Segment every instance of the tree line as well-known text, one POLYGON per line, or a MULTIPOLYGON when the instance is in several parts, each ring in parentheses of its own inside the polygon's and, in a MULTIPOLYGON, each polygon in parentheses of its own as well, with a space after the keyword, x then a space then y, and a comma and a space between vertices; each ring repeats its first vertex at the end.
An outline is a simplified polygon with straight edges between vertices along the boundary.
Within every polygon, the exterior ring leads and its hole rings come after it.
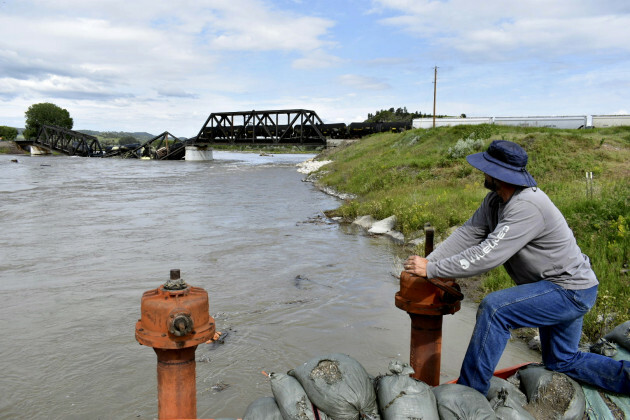
MULTIPOLYGON (((419 118, 427 118, 432 117, 432 114, 423 113, 418 111, 413 112, 409 112, 406 107, 400 107, 395 109, 394 107, 387 109, 382 109, 373 113, 368 113, 368 117, 364 122, 368 123, 383 122, 410 122, 414 119, 419 118)), ((446 115, 436 115, 436 118, 441 118, 446 117, 446 115)), ((465 114, 460 115, 465 118, 465 114)))

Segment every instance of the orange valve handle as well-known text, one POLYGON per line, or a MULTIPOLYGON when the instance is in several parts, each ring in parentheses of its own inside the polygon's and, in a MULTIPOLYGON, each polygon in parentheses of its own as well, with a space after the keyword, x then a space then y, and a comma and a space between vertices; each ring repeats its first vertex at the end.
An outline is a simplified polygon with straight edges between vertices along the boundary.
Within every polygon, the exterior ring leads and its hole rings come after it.
POLYGON ((453 300, 456 301, 463 300, 464 296, 462 292, 459 289, 458 283, 453 283, 457 288, 449 285, 439 279, 434 279, 426 278, 426 280, 438 288, 444 291, 446 294, 451 296, 453 298, 449 298, 445 296, 444 301, 449 302, 453 300))

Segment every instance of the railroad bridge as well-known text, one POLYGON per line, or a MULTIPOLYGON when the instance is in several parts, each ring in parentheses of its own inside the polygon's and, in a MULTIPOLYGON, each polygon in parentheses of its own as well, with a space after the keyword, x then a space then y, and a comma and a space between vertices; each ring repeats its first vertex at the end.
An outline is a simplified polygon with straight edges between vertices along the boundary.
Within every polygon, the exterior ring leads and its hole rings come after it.
POLYGON ((144 142, 103 148, 96 137, 61 127, 48 125, 42 125, 36 137, 32 140, 17 142, 22 146, 30 145, 40 149, 36 154, 41 154, 56 151, 72 156, 93 157, 112 157, 165 160, 180 160, 184 158, 186 143, 177 138, 167 131, 144 142))
POLYGON ((56 126, 43 125, 35 139, 20 143, 24 145, 31 144, 42 149, 56 151, 71 155, 91 157, 112 157, 154 159, 161 160, 180 160, 185 158, 186 146, 196 146, 199 151, 207 150, 216 144, 291 145, 326 147, 328 139, 342 140, 359 138, 379 132, 400 132, 411 128, 411 122, 350 123, 347 127, 345 123, 325 124, 315 111, 303 109, 289 109, 285 110, 275 110, 211 113, 195 138, 181 140, 167 132, 161 134, 143 143, 110 147, 104 150, 96 137, 56 126))
POLYGON ((211 113, 193 141, 193 145, 220 144, 292 144, 326 146, 326 136, 330 136, 338 124, 324 124, 315 111, 302 109, 292 109, 288 110, 275 110, 211 113))
POLYGON ((49 125, 42 125, 36 138, 28 143, 34 146, 48 150, 57 151, 72 156, 80 156, 87 157, 104 155, 104 151, 96 137, 61 127, 49 125))

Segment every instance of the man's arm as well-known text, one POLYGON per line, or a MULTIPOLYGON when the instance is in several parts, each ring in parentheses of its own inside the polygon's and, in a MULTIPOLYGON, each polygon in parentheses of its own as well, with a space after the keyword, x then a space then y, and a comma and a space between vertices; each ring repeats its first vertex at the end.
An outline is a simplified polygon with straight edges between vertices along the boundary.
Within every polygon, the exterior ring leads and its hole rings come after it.
POLYGON ((537 207, 528 202, 521 202, 506 211, 495 229, 481 242, 454 255, 437 260, 430 259, 426 266, 426 275, 431 278, 435 277, 456 278, 474 276, 488 271, 504 263, 539 234, 544 227, 544 222, 541 214, 537 207))
POLYGON ((410 256, 404 263, 404 268, 406 272, 423 277, 427 277, 426 268, 428 261, 437 261, 457 254, 467 249, 472 246, 480 243, 487 235, 489 228, 487 223, 488 215, 491 210, 491 202, 496 199, 496 194, 489 193, 484 199, 481 205, 475 212, 472 217, 454 232, 445 240, 426 258, 415 255, 410 256))
POLYGON ((484 240, 490 231, 490 227, 488 223, 491 212, 496 211, 492 209, 498 199, 495 193, 488 193, 479 207, 471 217, 436 248, 427 258, 430 261, 437 261, 457 254, 472 246, 479 244, 483 240, 484 240))

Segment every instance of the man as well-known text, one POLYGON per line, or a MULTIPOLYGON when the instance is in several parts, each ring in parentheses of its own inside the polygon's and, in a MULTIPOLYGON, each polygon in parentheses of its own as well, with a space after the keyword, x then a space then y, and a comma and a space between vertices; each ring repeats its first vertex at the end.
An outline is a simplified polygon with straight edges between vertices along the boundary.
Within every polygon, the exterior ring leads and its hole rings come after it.
POLYGON ((544 193, 536 187, 536 182, 526 169, 527 153, 516 143, 500 140, 492 142, 487 151, 467 156, 468 163, 485 173, 485 185, 490 191, 472 217, 441 244, 426 258, 411 255, 405 262, 405 271, 423 277, 461 278, 475 276, 502 264, 517 286, 488 294, 479 306, 476 324, 462 366, 458 383, 472 387, 486 395, 489 388, 489 382, 510 336, 510 328, 539 327, 543 362, 548 369, 564 373, 575 379, 615 392, 630 394, 630 361, 619 361, 600 355, 578 351, 583 317, 595 303, 598 281, 587 256, 582 254, 570 229, 561 213, 544 193))

